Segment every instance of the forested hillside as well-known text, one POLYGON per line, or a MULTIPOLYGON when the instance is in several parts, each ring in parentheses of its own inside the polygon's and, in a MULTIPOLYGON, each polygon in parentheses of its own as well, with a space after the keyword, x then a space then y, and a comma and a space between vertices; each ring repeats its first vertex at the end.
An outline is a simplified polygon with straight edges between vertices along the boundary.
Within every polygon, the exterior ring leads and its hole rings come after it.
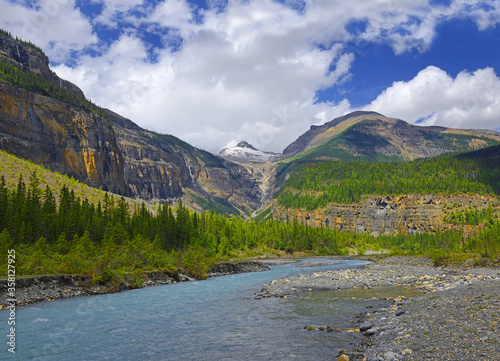
POLYGON ((230 218, 212 212, 199 214, 188 210, 181 203, 173 209, 166 203, 151 211, 143 204, 133 210, 125 200, 104 194, 104 199, 94 204, 87 199, 76 196, 74 191, 63 185, 57 203, 50 186, 41 187, 37 173, 33 172, 26 183, 20 174, 16 189, 7 189, 4 177, 0 177, 0 234, 1 256, 6 262, 7 249, 16 248, 18 274, 91 274, 107 279, 113 275, 140 269, 169 268, 183 266, 192 272, 193 276, 203 279, 206 268, 221 259, 270 253, 280 250, 291 252, 298 251, 313 251, 320 254, 338 254, 347 252, 347 246, 355 246, 351 235, 307 227, 296 222, 291 223, 246 221, 234 216, 230 218))
MULTIPOLYGON (((165 203, 151 210, 145 203, 131 203, 123 198, 99 191, 95 195, 77 181, 55 174, 9 155, 3 154, 8 167, 3 167, 0 181, 0 254, 5 264, 8 249, 16 249, 16 263, 18 275, 70 273, 95 275, 95 282, 109 283, 118 282, 124 273, 140 275, 142 270, 164 268, 185 267, 194 277, 203 278, 208 267, 223 259, 300 252, 312 254, 344 254, 372 249, 386 248, 395 252, 405 251, 442 257, 454 253, 478 254, 490 257, 500 253, 500 225, 497 212, 491 208, 479 213, 471 209, 455 209, 449 212, 450 223, 481 225, 479 229, 466 237, 459 230, 427 234, 375 236, 332 230, 323 227, 313 228, 292 219, 288 222, 247 220, 234 216, 230 218, 211 212, 198 213, 191 211, 180 203, 176 208, 165 203), (14 169, 21 170, 20 174, 14 175, 14 169)), ((461 155, 459 160, 476 159, 470 155, 461 155)), ((491 155, 490 160, 497 158, 489 149, 482 151, 491 155)))
POLYGON ((423 194, 453 194, 458 193, 485 194, 500 194, 500 146, 493 146, 479 151, 469 153, 439 156, 434 158, 402 163, 341 162, 337 161, 319 161, 296 167, 275 197, 281 206, 295 208, 304 208, 308 210, 325 207, 329 203, 352 203, 359 202, 364 195, 395 195, 416 193, 423 194))

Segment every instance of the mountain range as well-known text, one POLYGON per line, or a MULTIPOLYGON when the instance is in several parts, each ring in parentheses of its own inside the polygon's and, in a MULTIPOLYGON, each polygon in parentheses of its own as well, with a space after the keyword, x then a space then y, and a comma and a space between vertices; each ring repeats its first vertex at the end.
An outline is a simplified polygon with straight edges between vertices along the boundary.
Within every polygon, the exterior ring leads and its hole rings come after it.
POLYGON ((176 202, 180 199, 192 208, 199 211, 211 209, 224 214, 233 214, 249 217, 269 204, 271 196, 294 167, 298 164, 323 160, 327 161, 404 162, 451 152, 475 150, 500 143, 500 133, 490 130, 466 130, 412 125, 400 119, 390 118, 376 112, 360 111, 348 114, 321 125, 313 126, 279 154, 258 150, 246 142, 241 142, 234 147, 223 149, 218 156, 195 147, 171 135, 161 134, 142 128, 129 119, 91 103, 77 86, 60 78, 50 70, 48 58, 35 46, 2 33, 0 37, 0 148, 14 155, 44 166, 53 171, 70 176, 93 187, 125 196, 153 202, 176 202))

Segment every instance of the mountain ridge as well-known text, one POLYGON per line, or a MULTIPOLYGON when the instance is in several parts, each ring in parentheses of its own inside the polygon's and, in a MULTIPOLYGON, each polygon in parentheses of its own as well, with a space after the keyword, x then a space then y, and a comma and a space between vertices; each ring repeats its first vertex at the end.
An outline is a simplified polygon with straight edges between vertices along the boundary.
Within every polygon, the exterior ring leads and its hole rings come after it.
POLYGON ((226 158, 246 159, 250 160, 267 161, 273 161, 277 160, 281 158, 281 154, 265 151, 261 151, 254 147, 246 141, 240 141, 236 146, 223 148, 220 152, 219 155, 226 158))
POLYGON ((58 77, 49 67, 49 60, 41 50, 1 32, 0 40, 0 147, 10 153, 43 165, 56 172, 70 176, 94 187, 120 194, 157 202, 176 202, 181 199, 195 210, 216 209, 222 213, 249 216, 260 204, 261 190, 246 168, 199 149, 173 136, 156 133, 143 129, 132 121, 108 109, 99 107, 89 102, 78 87, 58 77), (16 83, 20 78, 24 83, 16 83))
POLYGON ((387 117, 379 113, 370 111, 356 111, 334 119, 320 126, 313 126, 283 150, 284 158, 300 157, 307 153, 310 159, 330 155, 330 159, 339 160, 376 160, 373 154, 380 154, 396 160, 409 160, 442 154, 447 152, 472 150, 494 144, 500 140, 500 133, 492 130, 471 130, 447 128, 438 126, 422 126, 414 125, 400 119, 387 117))

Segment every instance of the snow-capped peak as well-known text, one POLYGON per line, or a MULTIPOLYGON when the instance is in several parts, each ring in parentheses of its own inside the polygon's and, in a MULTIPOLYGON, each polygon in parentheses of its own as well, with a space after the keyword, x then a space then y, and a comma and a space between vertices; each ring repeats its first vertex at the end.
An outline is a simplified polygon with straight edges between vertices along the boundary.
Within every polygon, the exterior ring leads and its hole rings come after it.
POLYGON ((219 155, 225 157, 233 157, 249 159, 255 160, 270 161, 279 158, 281 155, 277 153, 260 151, 247 142, 245 141, 241 141, 234 147, 229 147, 225 148, 220 151, 219 155))

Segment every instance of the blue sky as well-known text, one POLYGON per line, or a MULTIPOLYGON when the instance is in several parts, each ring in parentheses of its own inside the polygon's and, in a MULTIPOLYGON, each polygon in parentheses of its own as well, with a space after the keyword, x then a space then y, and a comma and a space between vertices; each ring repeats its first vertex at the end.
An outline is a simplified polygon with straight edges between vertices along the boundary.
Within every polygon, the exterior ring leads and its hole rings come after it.
POLYGON ((52 69, 62 77, 78 85, 94 102, 126 116, 145 128, 175 135, 198 147, 217 153, 223 147, 245 139, 258 148, 280 152, 313 124, 317 125, 354 110, 374 110, 386 115, 422 125, 439 125, 458 128, 480 128, 499 129, 500 123, 500 5, 497 0, 357 0, 352 2, 335 0, 205 0, 0 0, 0 27, 39 45, 49 57, 52 69))

